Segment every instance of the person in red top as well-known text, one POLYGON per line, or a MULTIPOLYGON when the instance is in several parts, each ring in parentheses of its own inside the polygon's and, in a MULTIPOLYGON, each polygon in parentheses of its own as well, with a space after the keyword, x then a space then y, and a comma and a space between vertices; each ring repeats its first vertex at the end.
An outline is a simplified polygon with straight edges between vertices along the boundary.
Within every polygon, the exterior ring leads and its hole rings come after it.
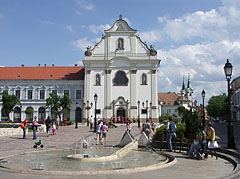
POLYGON ((26 139, 26 134, 28 123, 27 124, 27 119, 25 119, 23 123, 24 124, 23 131, 23 139, 26 139))

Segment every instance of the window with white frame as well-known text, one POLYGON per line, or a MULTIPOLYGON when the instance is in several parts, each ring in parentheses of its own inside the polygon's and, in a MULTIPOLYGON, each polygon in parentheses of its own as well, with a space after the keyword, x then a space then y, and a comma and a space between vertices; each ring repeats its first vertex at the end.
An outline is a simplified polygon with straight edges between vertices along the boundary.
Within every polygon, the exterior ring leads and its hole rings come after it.
POLYGON ((45 90, 40 90, 40 99, 45 99, 45 90))
POLYGON ((57 95, 57 90, 54 89, 53 91, 52 89, 52 93, 57 95))
POLYGON ((28 90, 27 93, 27 99, 33 99, 33 90, 28 90))
POLYGON ((64 90, 64 95, 65 95, 69 96, 69 90, 64 90))
POLYGON ((81 90, 76 90, 76 99, 81 99, 81 90))
POLYGON ((19 100, 20 98, 20 90, 16 90, 15 93, 16 96, 19 100))

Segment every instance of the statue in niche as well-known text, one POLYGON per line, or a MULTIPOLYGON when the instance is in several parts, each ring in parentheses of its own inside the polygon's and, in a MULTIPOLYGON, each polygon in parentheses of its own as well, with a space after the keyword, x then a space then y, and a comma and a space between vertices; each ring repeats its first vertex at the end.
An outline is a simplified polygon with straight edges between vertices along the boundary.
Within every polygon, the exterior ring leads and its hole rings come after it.
POLYGON ((100 75, 98 73, 96 76, 96 85, 99 86, 100 86, 100 75))
POLYGON ((142 76, 142 84, 145 85, 147 84, 146 75, 144 73, 142 76))
POLYGON ((124 42, 122 38, 119 38, 118 41, 118 46, 117 50, 124 50, 124 42))
POLYGON ((117 30, 118 31, 123 31, 123 27, 122 24, 119 24, 117 30))

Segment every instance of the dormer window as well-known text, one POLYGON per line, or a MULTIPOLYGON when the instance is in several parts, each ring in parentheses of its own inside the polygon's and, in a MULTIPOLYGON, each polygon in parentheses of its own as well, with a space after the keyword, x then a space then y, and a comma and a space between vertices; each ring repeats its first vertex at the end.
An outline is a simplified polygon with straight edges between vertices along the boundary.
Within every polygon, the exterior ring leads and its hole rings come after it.
POLYGON ((118 38, 117 45, 117 50, 124 50, 124 39, 122 38, 118 38))

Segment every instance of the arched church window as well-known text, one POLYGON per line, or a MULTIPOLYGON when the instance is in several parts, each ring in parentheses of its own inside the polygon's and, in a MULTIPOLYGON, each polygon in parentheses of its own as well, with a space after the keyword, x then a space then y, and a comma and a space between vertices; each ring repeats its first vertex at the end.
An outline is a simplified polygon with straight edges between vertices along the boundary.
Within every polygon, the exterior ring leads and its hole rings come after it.
POLYGON ((122 38, 118 38, 117 45, 117 50, 124 50, 124 39, 122 38))
POLYGON ((95 85, 98 86, 102 85, 101 84, 101 78, 100 74, 96 74, 96 80, 95 78, 96 82, 95 85))
POLYGON ((142 80, 141 78, 142 81, 142 85, 147 85, 147 76, 144 72, 142 75, 142 80))
POLYGON ((128 79, 125 72, 123 71, 118 71, 118 73, 117 71, 113 80, 114 87, 115 86, 127 86, 128 84, 128 79))

